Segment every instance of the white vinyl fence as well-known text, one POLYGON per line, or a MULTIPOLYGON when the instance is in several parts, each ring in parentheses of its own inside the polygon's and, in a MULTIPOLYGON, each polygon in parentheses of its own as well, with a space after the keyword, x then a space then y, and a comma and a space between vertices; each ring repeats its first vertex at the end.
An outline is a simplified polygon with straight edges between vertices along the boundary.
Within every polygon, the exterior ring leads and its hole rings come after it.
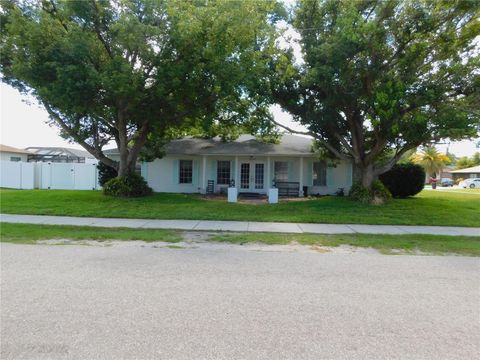
POLYGON ((98 183, 98 171, 95 164, 71 163, 34 163, 20 162, 0 161, 0 187, 22 189, 31 189, 35 188, 42 189, 88 190, 98 189, 100 187, 98 183))

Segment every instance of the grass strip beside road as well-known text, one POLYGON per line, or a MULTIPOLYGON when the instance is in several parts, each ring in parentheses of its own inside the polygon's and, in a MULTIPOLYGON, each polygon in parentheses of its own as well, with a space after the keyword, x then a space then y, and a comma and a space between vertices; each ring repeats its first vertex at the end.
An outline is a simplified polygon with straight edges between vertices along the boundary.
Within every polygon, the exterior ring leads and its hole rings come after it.
POLYGON ((160 229, 140 229, 118 228, 89 227, 85 226, 55 225, 43 225, 4 223, 0 223, 0 238, 2 242, 30 244, 34 244, 39 240, 63 239, 78 240, 95 240, 99 241, 114 240, 141 240, 147 242, 161 241, 174 243, 182 240, 183 238, 177 231, 160 229))
MULTIPOLYGON (((354 234, 323 235, 319 234, 290 234, 268 233, 211 233, 207 241, 240 244, 256 243, 285 245, 294 242, 302 245, 335 247, 343 245, 375 249, 385 254, 415 254, 419 252, 438 255, 447 254, 454 254, 470 256, 480 256, 480 237, 421 235, 410 234, 406 235, 354 234)), ((148 242, 160 241, 174 243, 184 240, 182 231, 167 230, 87 227, 82 226, 46 225, 22 224, 0 223, 0 241, 5 242, 23 244, 35 244, 39 240, 67 239, 72 240, 95 240, 99 241, 116 240, 142 240, 148 242)))

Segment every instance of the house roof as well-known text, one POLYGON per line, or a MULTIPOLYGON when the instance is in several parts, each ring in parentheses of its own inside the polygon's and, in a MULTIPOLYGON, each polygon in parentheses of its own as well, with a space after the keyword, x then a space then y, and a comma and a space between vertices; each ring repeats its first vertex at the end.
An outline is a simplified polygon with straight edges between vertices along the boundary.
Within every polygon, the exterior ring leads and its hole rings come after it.
MULTIPOLYGON (((267 143, 257 140, 254 136, 248 135, 242 135, 234 141, 223 141, 218 137, 208 139, 187 137, 180 139, 174 140, 167 144, 165 148, 166 154, 173 155, 274 155, 305 155, 303 156, 313 155, 311 138, 304 137, 286 134, 283 134, 278 144, 267 143)), ((118 154, 118 149, 111 149, 103 151, 106 154, 118 154)))
POLYGON ((479 166, 469 167, 471 168, 466 168, 458 170, 451 171, 451 173, 461 174, 464 173, 480 173, 480 164, 479 166))
POLYGON ((16 153, 21 154, 32 154, 32 152, 27 150, 21 149, 1 144, 0 145, 0 152, 16 153))
POLYGON ((218 137, 210 139, 192 138, 185 138, 172 141, 166 147, 166 154, 195 155, 312 155, 312 140, 309 138, 285 134, 281 138, 278 144, 267 143, 257 140, 254 136, 248 135, 242 135, 234 141, 224 142, 218 137))
POLYGON ((84 150, 80 150, 71 148, 61 147, 28 147, 26 148, 32 152, 29 153, 33 153, 38 155, 59 156, 65 156, 83 158, 95 158, 91 154, 84 150))

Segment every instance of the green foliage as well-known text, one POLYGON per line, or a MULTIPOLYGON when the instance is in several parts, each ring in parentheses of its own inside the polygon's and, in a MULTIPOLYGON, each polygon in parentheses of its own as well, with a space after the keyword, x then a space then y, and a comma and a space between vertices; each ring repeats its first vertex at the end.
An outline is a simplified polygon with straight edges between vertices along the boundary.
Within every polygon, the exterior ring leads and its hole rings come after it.
POLYGON ((456 169, 462 169, 472 167, 479 165, 480 165, 480 152, 476 152, 471 158, 465 156, 460 158, 456 161, 456 169))
POLYGON ((127 176, 121 176, 111 179, 104 184, 103 189, 103 193, 106 195, 116 197, 141 197, 149 195, 152 193, 152 189, 148 185, 144 178, 138 174, 134 173, 127 176))
POLYGON ((450 162, 450 158, 443 154, 438 152, 436 148, 432 146, 426 146, 418 153, 413 154, 410 159, 415 163, 420 165, 424 168, 426 173, 430 176, 435 178, 438 173, 450 162))
POLYGON ((384 185, 381 181, 377 180, 373 182, 371 189, 364 186, 359 182, 355 182, 352 186, 349 193, 349 197, 354 200, 366 204, 380 204, 391 198, 392 196, 388 189, 384 185))
POLYGON ((97 166, 98 172, 98 179, 100 186, 104 186, 105 183, 114 178, 118 176, 118 172, 114 169, 112 167, 108 166, 101 162, 99 162, 97 166))
POLYGON ((229 123, 234 127, 241 119, 250 119, 266 106, 260 86, 268 71, 271 56, 276 50, 277 30, 274 23, 282 16, 281 6, 276 0, 260 1, 249 0, 241 1, 145 1, 132 0, 116 1, 25 1, 3 0, 2 5, 2 30, 0 60, 2 80, 19 90, 33 95, 49 112, 53 124, 60 128, 62 136, 80 144, 98 159, 118 169, 120 176, 132 172, 140 151, 149 159, 162 155, 162 146, 173 134, 180 135, 198 128, 207 128, 217 121, 229 123), (102 148, 113 139, 123 155, 118 163, 105 157, 102 148))
POLYGON ((480 12, 478 1, 398 1, 300 0, 294 12, 292 25, 299 32, 304 62, 295 61, 292 51, 285 51, 283 55, 275 59, 276 76, 271 81, 274 99, 297 121, 306 127, 311 135, 335 157, 354 161, 356 167, 362 170, 364 179, 373 178, 388 170, 410 149, 442 138, 461 139, 476 136, 480 122, 478 107, 480 99, 478 70, 480 66, 478 37, 480 12))
POLYGON ((401 164, 396 164, 392 169, 385 173, 380 175, 380 180, 390 192, 394 198, 404 198, 415 195, 423 190, 425 181, 425 172, 422 166, 411 163, 403 163, 401 164))

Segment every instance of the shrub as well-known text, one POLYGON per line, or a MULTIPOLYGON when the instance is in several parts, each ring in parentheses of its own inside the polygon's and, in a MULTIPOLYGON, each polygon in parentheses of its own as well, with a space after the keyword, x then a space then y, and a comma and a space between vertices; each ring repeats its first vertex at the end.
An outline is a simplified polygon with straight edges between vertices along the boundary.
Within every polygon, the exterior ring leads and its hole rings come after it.
POLYGON ((98 178, 99 184, 103 187, 105 183, 114 178, 118 176, 118 174, 116 170, 111 167, 106 165, 102 162, 99 162, 97 166, 98 172, 98 178))
POLYGON ((380 204, 391 198, 391 194, 388 190, 380 181, 376 180, 372 185, 372 189, 371 190, 365 187, 359 182, 354 183, 351 188, 349 193, 349 197, 354 200, 364 203, 380 204))
POLYGON ((127 176, 122 176, 111 179, 104 184, 103 189, 103 194, 116 197, 138 197, 150 195, 152 193, 152 189, 148 185, 144 178, 138 174, 134 173, 127 176))
POLYGON ((464 178, 458 177, 460 178, 458 178, 454 181, 455 185, 460 185, 461 182, 464 181, 464 178))
POLYGON ((406 163, 404 164, 397 164, 390 170, 379 177, 381 181, 391 193, 394 198, 405 198, 417 194, 424 188, 425 178, 425 172, 422 166, 411 163, 406 163))

